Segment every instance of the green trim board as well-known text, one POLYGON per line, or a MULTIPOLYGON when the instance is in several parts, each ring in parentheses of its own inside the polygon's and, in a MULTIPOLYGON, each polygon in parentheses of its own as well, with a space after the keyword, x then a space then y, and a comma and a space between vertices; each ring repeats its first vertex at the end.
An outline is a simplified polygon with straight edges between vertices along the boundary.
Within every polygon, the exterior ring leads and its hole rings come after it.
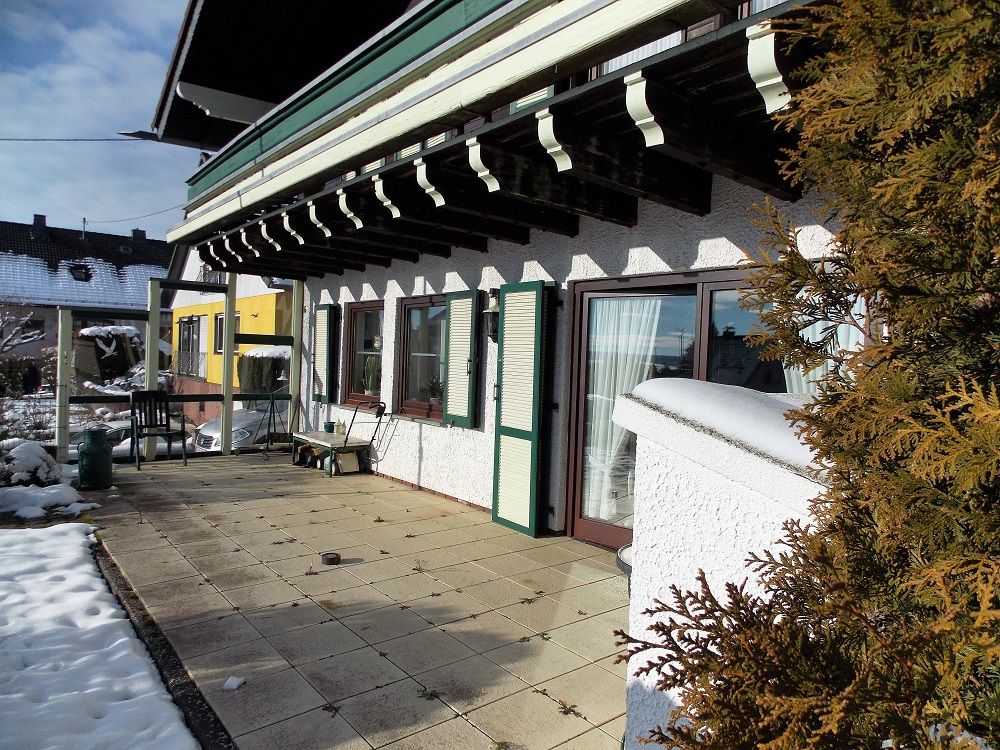
POLYGON ((428 5, 406 23, 402 24, 343 66, 335 66, 320 80, 281 107, 276 113, 245 131, 189 179, 188 199, 192 200, 245 167, 255 163, 268 152, 404 68, 506 4, 511 0, 439 0, 428 5))
POLYGON ((539 479, 542 423, 543 377, 544 302, 545 282, 533 281, 502 285, 499 290, 499 321, 497 387, 492 516, 493 521, 531 536, 536 536, 545 529, 539 501, 539 479))
POLYGON ((312 389, 312 400, 324 404, 333 403, 336 399, 337 348, 338 318, 337 313, 339 309, 336 304, 324 303, 315 305, 315 318, 313 330, 313 345, 312 354, 313 366, 312 389))
POLYGON ((472 428, 478 426, 478 390, 480 295, 479 290, 463 291, 446 294, 445 362, 444 367, 446 381, 444 385, 443 422, 455 427, 472 428))
POLYGON ((240 333, 234 333, 234 345, 247 344, 276 345, 288 345, 290 346, 294 344, 294 338, 288 335, 266 334, 240 333))

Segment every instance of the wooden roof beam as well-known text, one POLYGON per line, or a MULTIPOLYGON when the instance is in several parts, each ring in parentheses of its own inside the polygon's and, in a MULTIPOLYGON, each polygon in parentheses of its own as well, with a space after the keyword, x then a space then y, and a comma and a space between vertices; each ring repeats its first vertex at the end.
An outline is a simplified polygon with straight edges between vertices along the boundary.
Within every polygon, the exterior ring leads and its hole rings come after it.
POLYGON ((705 215, 711 211, 712 176, 708 171, 649 149, 634 147, 611 134, 573 127, 574 117, 568 112, 552 112, 549 108, 536 112, 538 141, 551 158, 557 171, 585 182, 613 189, 699 216, 705 215))

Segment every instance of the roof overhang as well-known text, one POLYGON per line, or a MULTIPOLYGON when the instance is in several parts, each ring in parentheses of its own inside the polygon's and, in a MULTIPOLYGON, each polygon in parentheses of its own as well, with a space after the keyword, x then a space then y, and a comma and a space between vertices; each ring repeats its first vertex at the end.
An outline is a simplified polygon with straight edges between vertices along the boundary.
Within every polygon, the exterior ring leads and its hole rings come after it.
POLYGON ((276 273, 296 279, 415 259, 422 253, 447 255, 453 246, 485 250, 487 238, 526 243, 532 228, 574 236, 581 215, 628 226, 636 223, 639 197, 699 215, 711 210, 712 174, 724 175, 785 199, 796 195, 779 174, 775 160, 786 140, 772 129, 768 112, 785 104, 788 94, 767 19, 802 3, 786 3, 749 18, 727 23, 716 17, 714 29, 633 63, 587 76, 587 67, 635 48, 638 29, 676 27, 690 19, 691 2, 564 0, 470 50, 418 80, 371 103, 358 115, 264 164, 211 199, 191 208, 187 220, 168 234, 170 240, 198 244, 202 259, 217 268, 244 273, 276 273), (549 95, 513 108, 509 103, 546 83, 555 86, 549 95), (429 141, 421 140, 451 127, 450 135, 429 141))

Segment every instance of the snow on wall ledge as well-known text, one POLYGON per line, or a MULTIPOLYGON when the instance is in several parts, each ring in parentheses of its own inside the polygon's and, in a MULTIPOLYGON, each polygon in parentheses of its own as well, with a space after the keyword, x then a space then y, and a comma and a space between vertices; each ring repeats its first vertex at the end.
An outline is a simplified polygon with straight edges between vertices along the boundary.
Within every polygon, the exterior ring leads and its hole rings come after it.
MULTIPOLYGON (((642 384, 616 400, 613 422, 637 434, 635 517, 629 631, 636 636, 646 636, 653 619, 642 614, 657 597, 669 602, 669 586, 694 587, 698 570, 703 568, 710 584, 717 590, 727 581, 741 582, 752 575, 745 563, 748 553, 773 547, 782 534, 782 523, 789 518, 806 519, 810 500, 820 494, 824 486, 805 475, 810 452, 797 444, 793 427, 781 415, 790 407, 786 399, 730 386, 663 379, 642 384)), ((635 739, 664 721, 674 704, 672 696, 655 690, 655 679, 632 676, 643 662, 641 657, 630 662, 627 689, 626 749, 637 750, 643 746, 635 739)))

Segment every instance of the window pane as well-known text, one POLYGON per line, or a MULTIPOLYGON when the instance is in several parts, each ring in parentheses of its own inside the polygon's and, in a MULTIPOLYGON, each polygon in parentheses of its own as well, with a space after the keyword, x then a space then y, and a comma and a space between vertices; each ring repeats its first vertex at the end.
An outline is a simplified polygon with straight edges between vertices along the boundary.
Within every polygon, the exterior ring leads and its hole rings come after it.
POLYGON ((587 385, 582 503, 582 517, 626 527, 632 526, 635 458, 635 435, 611 421, 614 399, 647 379, 668 377, 693 377, 696 295, 692 292, 670 295, 620 296, 591 299, 588 312, 587 365, 587 385))
POLYGON ((355 393, 377 394, 380 390, 382 355, 382 332, 383 310, 363 310, 355 312, 352 316, 354 350, 351 354, 350 392, 355 393))
POLYGON ((407 318, 407 347, 405 365, 404 400, 439 403, 443 392, 443 361, 446 309, 443 304, 409 310, 407 318))
POLYGON ((757 313, 741 309, 739 305, 740 290, 732 289, 711 292, 711 319, 708 368, 708 380, 717 383, 741 386, 761 391, 782 393, 787 391, 785 372, 779 360, 764 361, 760 359, 761 347, 751 347, 745 339, 758 321, 757 313))

